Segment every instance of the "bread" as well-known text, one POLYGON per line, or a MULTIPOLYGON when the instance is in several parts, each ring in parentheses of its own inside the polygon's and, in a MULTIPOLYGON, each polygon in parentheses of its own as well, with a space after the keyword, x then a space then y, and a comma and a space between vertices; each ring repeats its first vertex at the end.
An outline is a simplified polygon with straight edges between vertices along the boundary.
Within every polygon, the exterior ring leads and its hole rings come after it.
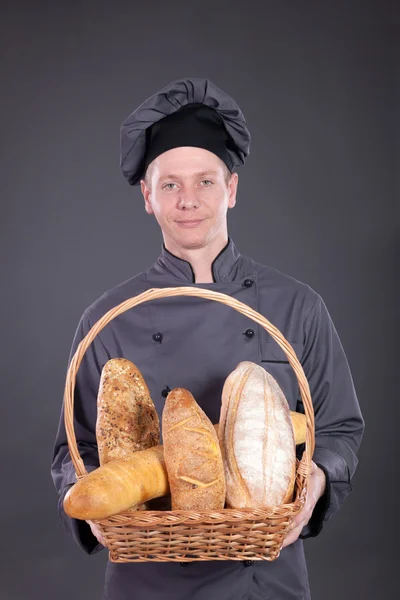
POLYGON ((305 414, 293 411, 290 411, 290 415, 294 433, 295 439, 295 443, 296 445, 300 444, 305 443, 306 439, 307 422, 305 414))
POLYGON ((242 361, 226 379, 223 387, 219 431, 219 438, 223 455, 227 490, 226 501, 228 506, 234 508, 268 508, 292 501, 296 471, 296 450, 294 432, 289 407, 282 391, 274 378, 262 367, 249 361, 242 361))
MULTIPOLYGON (((74 518, 90 519, 105 518, 124 510, 131 509, 133 504, 140 502, 145 502, 150 510, 170 509, 170 498, 165 497, 169 492, 168 476, 164 458, 164 449, 162 445, 140 451, 126 459, 111 461, 78 481, 68 493, 64 501, 64 507, 67 514, 74 518), (154 500, 150 508, 150 500, 154 500)), ((305 415, 291 412, 295 431, 300 444, 305 441, 305 415), (299 419, 294 419, 298 415, 299 419)), ((215 424, 214 429, 218 433, 219 425, 215 424)))
POLYGON ((63 504, 66 514, 72 518, 85 520, 102 519, 132 508, 132 506, 170 493, 162 446, 157 446, 149 449, 132 453, 130 457, 111 461, 93 471, 75 483, 67 492, 63 504))
POLYGON ((189 510, 222 509, 225 503, 225 494, 226 490, 222 457, 218 439, 214 426, 188 390, 181 388, 174 388, 167 397, 162 416, 164 455, 171 493, 172 510, 189 510))
POLYGON ((147 386, 139 369, 129 360, 122 358, 113 358, 104 365, 101 376, 97 401, 97 412, 96 435, 101 466, 112 460, 128 457, 134 452, 152 447, 160 444, 160 430, 158 416, 147 386))

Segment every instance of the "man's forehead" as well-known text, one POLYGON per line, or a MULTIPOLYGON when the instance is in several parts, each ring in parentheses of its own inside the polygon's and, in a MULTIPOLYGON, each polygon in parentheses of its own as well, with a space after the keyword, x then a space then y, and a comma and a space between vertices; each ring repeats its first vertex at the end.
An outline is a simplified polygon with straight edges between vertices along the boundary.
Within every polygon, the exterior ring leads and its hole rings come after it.
POLYGON ((187 167, 183 167, 182 170, 175 170, 174 172, 162 171, 161 170, 157 173, 160 179, 164 179, 168 178, 177 179, 183 177, 200 177, 208 175, 217 176, 220 172, 219 170, 210 168, 211 169, 206 169, 198 171, 198 170, 187 169, 187 167))
POLYGON ((195 177, 207 174, 216 176, 224 171, 224 163, 220 158, 211 152, 203 148, 182 146, 167 151, 158 156, 149 166, 157 178, 175 178, 179 177, 184 178, 195 177))

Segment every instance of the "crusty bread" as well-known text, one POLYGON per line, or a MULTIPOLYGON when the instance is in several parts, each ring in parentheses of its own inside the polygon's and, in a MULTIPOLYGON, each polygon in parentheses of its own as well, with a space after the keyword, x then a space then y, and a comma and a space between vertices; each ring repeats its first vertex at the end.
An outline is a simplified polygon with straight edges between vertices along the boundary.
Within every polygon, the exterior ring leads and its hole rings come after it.
MULTIPOLYGON (((105 518, 124 510, 133 509, 132 505, 138 502, 147 502, 136 506, 141 510, 144 505, 150 510, 171 510, 168 477, 164 459, 164 449, 162 445, 134 453, 128 458, 112 461, 94 471, 74 485, 66 496, 64 505, 66 513, 73 518, 88 519, 96 519, 105 518)), ((305 415, 299 414, 298 426, 293 419, 294 429, 298 428, 299 444, 305 441, 305 415)), ((217 433, 219 428, 217 423, 214 427, 217 433)), ((291 412, 292 418, 299 413, 291 412)))
POLYGON ((294 432, 289 407, 283 393, 275 379, 262 367, 249 361, 242 361, 226 379, 223 387, 220 420, 218 433, 224 462, 227 492, 226 497, 227 505, 234 508, 268 508, 292 501, 296 471, 296 450, 294 432))
POLYGON ((100 381, 97 402, 97 411, 96 433, 100 462, 101 466, 110 461, 128 457, 134 452, 155 446, 160 444, 160 432, 158 416, 145 381, 139 369, 129 360, 122 358, 113 358, 106 363, 103 368, 100 381))
POLYGON ((295 445, 301 444, 306 442, 307 420, 305 414, 298 412, 290 411, 291 420, 294 432, 295 438, 295 445))
POLYGON ((111 461, 93 471, 75 483, 67 492, 63 504, 66 514, 72 518, 84 520, 103 519, 129 509, 133 510, 133 505, 139 505, 143 502, 166 495, 169 491, 169 487, 162 446, 156 447, 131 453, 130 457, 111 461))
POLYGON ((171 493, 172 510, 187 510, 220 509, 224 507, 226 490, 222 457, 217 435, 214 426, 188 390, 181 388, 175 388, 168 394, 162 415, 164 455, 171 493))

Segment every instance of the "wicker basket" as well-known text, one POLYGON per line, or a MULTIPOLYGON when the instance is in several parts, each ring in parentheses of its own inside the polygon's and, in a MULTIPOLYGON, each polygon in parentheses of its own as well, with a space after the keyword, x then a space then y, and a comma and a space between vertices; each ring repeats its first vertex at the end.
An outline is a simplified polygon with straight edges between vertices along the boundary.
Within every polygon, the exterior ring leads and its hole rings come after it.
POLYGON ((108 548, 110 562, 173 561, 177 562, 215 560, 263 560, 272 561, 279 557, 283 541, 294 518, 303 507, 306 499, 307 485, 314 448, 314 416, 308 381, 293 349, 277 328, 258 312, 225 294, 198 287, 180 287, 150 289, 123 302, 106 313, 94 325, 79 345, 70 363, 66 379, 64 399, 65 421, 69 450, 78 480, 86 476, 87 472, 78 451, 73 424, 74 392, 76 375, 85 352, 98 333, 113 319, 124 312, 140 304, 154 299, 176 296, 196 296, 223 303, 245 315, 263 327, 274 339, 285 353, 297 377, 305 411, 307 425, 305 448, 301 460, 297 459, 294 502, 265 510, 257 509, 231 509, 194 511, 143 511, 129 510, 105 519, 93 521, 100 527, 108 548))

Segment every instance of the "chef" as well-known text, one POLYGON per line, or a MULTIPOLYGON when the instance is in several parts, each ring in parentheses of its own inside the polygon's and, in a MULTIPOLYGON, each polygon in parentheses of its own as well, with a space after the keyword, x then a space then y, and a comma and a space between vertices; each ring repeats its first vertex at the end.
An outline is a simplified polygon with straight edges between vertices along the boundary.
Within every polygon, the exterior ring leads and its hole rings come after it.
MULTIPOLYGON (((190 286, 224 293, 260 312, 277 327, 293 347, 308 379, 315 413, 315 445, 306 504, 295 519, 278 558, 273 561, 207 561, 184 563, 107 563, 103 600, 305 600, 311 598, 303 540, 318 535, 350 494, 364 430, 364 424, 345 353, 325 303, 311 286, 242 254, 228 233, 227 214, 235 206, 238 183, 237 167, 242 166, 249 153, 250 137, 241 109, 231 97, 205 78, 186 78, 172 82, 146 100, 121 124, 121 169, 129 184, 141 186, 145 210, 157 220, 163 237, 159 255, 152 266, 108 290, 83 312, 73 342, 69 359, 96 321, 114 306, 151 288, 190 286)), ((144 376, 161 421, 164 403, 169 391, 176 387, 188 388, 213 423, 218 423, 223 382, 242 360, 255 362, 272 374, 282 389, 292 411, 304 412, 296 376, 285 354, 264 328, 229 306, 199 297, 179 296, 148 301, 116 317, 101 331, 87 350, 76 377, 74 423, 79 452, 88 471, 99 467, 95 430, 98 386, 103 366, 110 358, 124 357, 135 363, 144 376)), ((63 509, 63 497, 76 480, 67 442, 62 409, 53 452, 51 473, 59 496, 58 509, 65 528, 85 553, 94 554, 103 550, 103 538, 94 523, 68 518, 63 509)), ((300 459, 305 445, 296 447, 300 459)))

